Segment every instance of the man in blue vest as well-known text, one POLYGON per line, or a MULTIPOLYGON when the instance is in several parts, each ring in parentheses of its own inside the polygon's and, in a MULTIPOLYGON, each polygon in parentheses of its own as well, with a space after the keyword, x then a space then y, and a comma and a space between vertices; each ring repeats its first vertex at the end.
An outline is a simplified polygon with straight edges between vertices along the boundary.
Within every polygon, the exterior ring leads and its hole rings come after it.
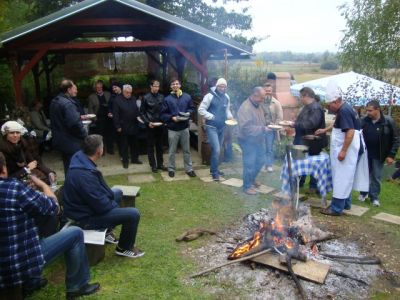
POLYGON ((219 176, 224 174, 218 170, 221 147, 223 142, 225 125, 225 120, 233 118, 230 108, 230 97, 226 94, 227 84, 225 78, 219 78, 215 87, 211 88, 209 93, 205 95, 198 109, 199 114, 203 116, 205 120, 205 129, 211 149, 211 155, 210 172, 214 181, 219 181, 219 176))

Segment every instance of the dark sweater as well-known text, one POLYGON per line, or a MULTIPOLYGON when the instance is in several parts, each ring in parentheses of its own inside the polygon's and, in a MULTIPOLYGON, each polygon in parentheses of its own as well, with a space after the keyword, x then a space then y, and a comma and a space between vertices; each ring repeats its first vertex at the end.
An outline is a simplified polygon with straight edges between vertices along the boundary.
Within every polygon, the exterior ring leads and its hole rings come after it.
POLYGON ((179 116, 179 112, 189 113, 193 113, 195 109, 191 96, 184 92, 179 98, 175 94, 171 94, 166 97, 162 106, 161 113, 161 120, 166 123, 169 130, 178 131, 184 130, 189 127, 189 120, 176 122, 172 121, 172 117, 179 116))
POLYGON ((139 115, 139 110, 136 103, 136 98, 132 97, 128 99, 121 94, 114 99, 113 104, 113 119, 115 128, 117 129, 122 128, 122 134, 133 135, 138 133, 138 122, 137 118, 139 115))

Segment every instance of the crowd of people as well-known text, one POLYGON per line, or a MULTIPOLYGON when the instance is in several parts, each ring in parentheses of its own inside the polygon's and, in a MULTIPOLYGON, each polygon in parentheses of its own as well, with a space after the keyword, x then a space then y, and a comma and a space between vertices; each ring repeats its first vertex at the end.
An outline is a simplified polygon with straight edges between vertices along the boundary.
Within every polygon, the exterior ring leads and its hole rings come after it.
MULTIPOLYGON (((66 294, 68 299, 95 293, 101 285, 90 282, 88 261, 84 245, 82 229, 106 229, 106 242, 116 244, 115 255, 137 259, 145 254, 135 245, 141 213, 135 208, 121 208, 122 190, 110 188, 95 164, 105 153, 114 154, 114 144, 117 144, 123 168, 129 168, 129 163, 140 164, 138 146, 138 131, 142 126, 146 133, 148 162, 152 172, 167 171, 169 177, 174 177, 176 170, 175 156, 178 146, 182 149, 185 174, 196 178, 190 151, 189 121, 196 109, 191 96, 183 91, 181 81, 173 78, 170 82, 171 92, 165 97, 160 92, 160 81, 154 80, 149 81, 149 92, 143 96, 139 106, 131 85, 112 82, 110 92, 105 91, 103 81, 96 81, 93 92, 88 99, 88 116, 77 98, 78 89, 72 80, 65 79, 60 82, 60 92, 50 103, 50 125, 46 120, 40 103, 35 104, 31 112, 32 122, 37 132, 36 138, 44 142, 52 141, 52 147, 61 153, 65 175, 65 181, 60 193, 60 203, 54 193, 57 180, 56 173, 44 164, 32 138, 18 121, 8 121, 1 127, 0 154, 0 221, 3 225, 0 229, 1 250, 0 265, 0 291, 21 288, 25 296, 45 286, 47 281, 42 275, 43 267, 60 255, 64 254, 66 266, 66 294), (89 132, 82 122, 91 117, 97 133, 89 132), (164 164, 163 154, 164 134, 168 140, 168 163, 164 164), (113 229, 121 224, 120 237, 115 236, 113 229), (59 230, 67 219, 74 224, 59 230)), ((360 191, 359 201, 364 201, 369 197, 373 206, 380 206, 379 198, 383 164, 393 164, 400 142, 396 124, 390 117, 384 116, 377 101, 370 101, 366 106, 367 115, 361 119, 352 107, 343 100, 341 91, 334 82, 327 86, 325 107, 336 116, 333 124, 326 127, 324 106, 312 89, 305 87, 300 92, 301 109, 295 121, 290 124, 295 130, 293 145, 305 145, 304 135, 318 135, 317 145, 308 155, 318 155, 327 144, 327 134, 330 130, 330 155, 333 183, 332 205, 321 210, 323 214, 338 216, 351 207, 351 193, 353 189, 360 191)), ((242 102, 236 114, 238 125, 237 140, 242 152, 243 170, 243 192, 250 196, 257 195, 260 184, 256 178, 263 167, 268 172, 274 172, 274 148, 280 132, 272 127, 284 120, 281 103, 272 96, 274 87, 266 82, 263 86, 255 87, 249 97, 242 102)), ((223 174, 219 167, 227 123, 235 121, 230 98, 227 92, 228 82, 220 77, 201 101, 197 112, 203 117, 202 125, 211 149, 210 174, 217 183, 223 174)), ((318 178, 310 177, 310 189, 317 191, 318 178)), ((390 179, 400 177, 398 169, 390 179)), ((305 176, 301 176, 300 185, 304 185, 305 176)))

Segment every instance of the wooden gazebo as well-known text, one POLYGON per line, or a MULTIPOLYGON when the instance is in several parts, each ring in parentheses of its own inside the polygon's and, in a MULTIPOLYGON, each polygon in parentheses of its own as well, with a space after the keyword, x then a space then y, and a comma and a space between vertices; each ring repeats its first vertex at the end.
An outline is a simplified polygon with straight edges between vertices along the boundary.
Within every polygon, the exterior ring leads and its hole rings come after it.
POLYGON ((56 57, 79 53, 128 52, 143 51, 163 69, 162 76, 165 81, 167 64, 172 65, 181 78, 184 70, 185 62, 190 62, 200 74, 200 84, 203 94, 207 89, 208 72, 207 67, 207 59, 223 59, 226 55, 230 58, 247 58, 251 53, 251 48, 204 28, 134 0, 86 0, 75 5, 66 8, 1 35, 0 55, 7 57, 12 72, 17 106, 22 105, 22 93, 21 88, 23 79, 31 70, 35 81, 36 94, 40 99, 40 77, 42 73, 46 76, 47 88, 50 89, 50 74, 58 62, 56 57), (130 41, 118 41, 116 37, 132 37, 130 41))

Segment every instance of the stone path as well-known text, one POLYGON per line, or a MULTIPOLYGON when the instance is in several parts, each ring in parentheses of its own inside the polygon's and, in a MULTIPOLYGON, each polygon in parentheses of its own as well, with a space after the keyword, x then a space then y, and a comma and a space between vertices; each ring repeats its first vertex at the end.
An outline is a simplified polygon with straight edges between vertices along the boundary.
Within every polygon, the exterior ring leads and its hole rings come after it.
POLYGON ((385 213, 378 213, 378 214, 372 217, 372 218, 395 224, 400 225, 400 216, 393 215, 385 213))

